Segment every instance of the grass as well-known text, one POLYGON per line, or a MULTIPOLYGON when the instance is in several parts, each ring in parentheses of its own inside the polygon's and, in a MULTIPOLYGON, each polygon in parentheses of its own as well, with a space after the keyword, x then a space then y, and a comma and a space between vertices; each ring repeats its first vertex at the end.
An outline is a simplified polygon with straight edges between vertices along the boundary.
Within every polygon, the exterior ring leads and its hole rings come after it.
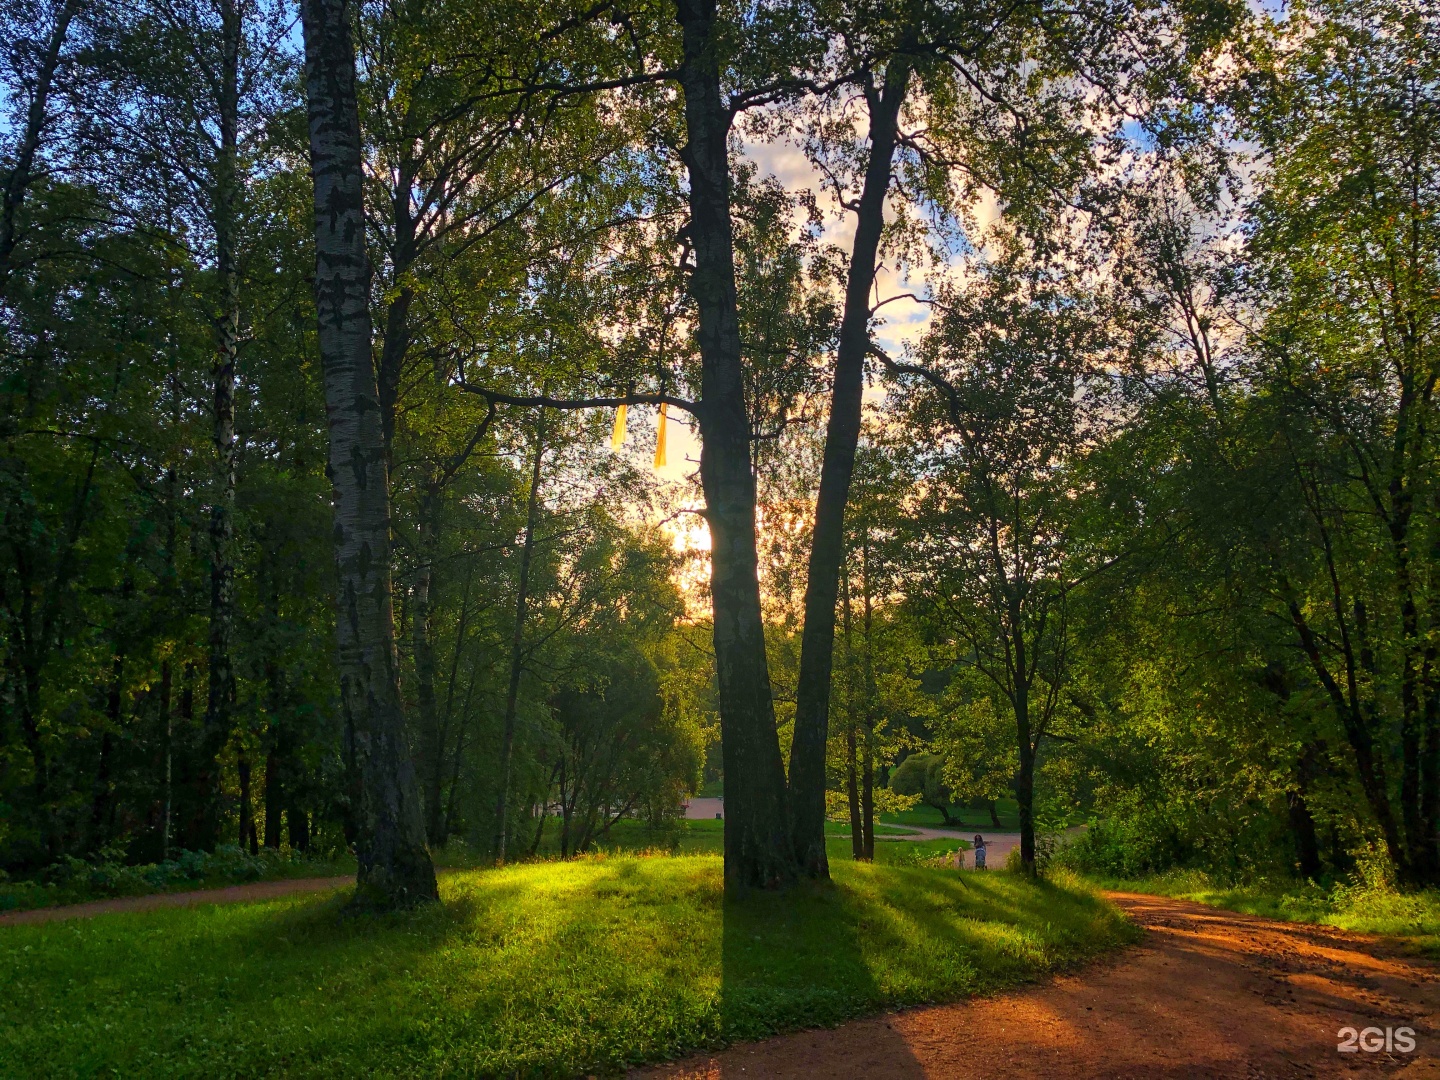
POLYGON ((0 1076, 38 1077, 110 1075, 171 1077, 490 1075, 554 1076, 618 1072, 628 1065, 806 1026, 827 1025, 882 1008, 961 997, 1029 980, 1130 939, 1134 931, 1117 912, 1073 880, 1037 882, 1006 874, 971 874, 836 860, 833 883, 723 904, 719 858, 701 856, 597 858, 444 874, 442 908, 370 919, 342 918, 343 895, 298 895, 265 902, 126 914, 32 926, 0 927, 0 1076))
POLYGON ((1233 911, 1289 921, 1329 925, 1346 930, 1383 935, 1400 939, 1417 952, 1440 957, 1440 889, 1406 894, 1380 884, 1340 885, 1328 890, 1316 884, 1290 881, 1234 885, 1224 884, 1199 871, 1174 871, 1141 879, 1088 879, 1103 888, 1170 896, 1233 911))
MULTIPOLYGON (((616 823, 608 836, 596 840, 592 845, 593 851, 614 854, 623 853, 720 854, 723 849, 724 821, 708 819, 684 820, 656 829, 639 820, 626 819, 616 823)), ((912 861, 910 856, 892 850, 899 848, 921 848, 931 856, 969 847, 969 843, 960 839, 922 842, 899 839, 915 832, 902 826, 876 824, 877 861, 912 861)), ((826 822, 827 849, 830 859, 850 859, 850 829, 848 824, 826 822)), ((480 860, 470 858, 457 844, 437 855, 437 866, 480 866, 480 860)), ((543 835, 538 854, 546 858, 559 856, 559 828, 552 818, 543 835)))
MULTIPOLYGON (((986 809, 973 809, 961 806, 952 806, 950 812, 953 823, 947 824, 937 808, 922 803, 910 809, 898 813, 882 815, 881 821, 892 824, 940 828, 952 828, 973 830, 978 832, 997 831, 986 809)), ((1013 799, 999 799, 997 803, 997 816, 1001 823, 999 831, 1015 831, 1019 830, 1017 805, 1013 799)))
MULTIPOLYGON (((64 880, 56 882, 7 881, 0 877, 0 912, 70 904, 106 898, 216 888, 254 881, 354 875, 356 867, 352 855, 321 859, 263 851, 255 858, 233 847, 211 855, 199 856, 196 870, 185 874, 177 865, 133 867, 107 863, 96 866, 73 859, 64 880)), ((679 821, 657 830, 640 821, 625 819, 613 826, 610 835, 592 846, 599 853, 721 853, 723 848, 723 820, 679 821)), ((910 845, 914 850, 892 850, 896 845, 880 843, 876 860, 911 865, 970 846, 966 842, 941 841, 910 845)), ((478 869, 490 866, 490 858, 457 842, 432 853, 438 869, 478 869)), ((830 858, 850 858, 849 825, 826 824, 830 858)), ((552 818, 543 834, 539 857, 558 858, 559 824, 552 818)), ((876 825, 877 840, 914 834, 912 830, 896 826, 876 825)))

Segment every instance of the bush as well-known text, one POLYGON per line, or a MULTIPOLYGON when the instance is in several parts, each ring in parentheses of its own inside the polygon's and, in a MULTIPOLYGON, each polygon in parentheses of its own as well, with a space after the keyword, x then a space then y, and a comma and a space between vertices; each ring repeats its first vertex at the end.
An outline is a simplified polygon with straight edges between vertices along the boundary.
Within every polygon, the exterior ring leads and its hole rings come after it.
POLYGON ((1131 820, 1111 818, 1101 819, 1091 818, 1084 832, 1062 843, 1054 841, 1049 858, 1058 866, 1080 873, 1109 878, 1137 878, 1169 870, 1175 866, 1173 854, 1147 830, 1131 820))

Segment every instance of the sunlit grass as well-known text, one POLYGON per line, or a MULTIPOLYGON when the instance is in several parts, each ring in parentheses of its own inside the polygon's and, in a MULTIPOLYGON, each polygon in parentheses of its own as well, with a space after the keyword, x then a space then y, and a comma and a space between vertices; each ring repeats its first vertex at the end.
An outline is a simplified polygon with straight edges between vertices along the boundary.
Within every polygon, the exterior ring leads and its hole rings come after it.
POLYGON ((1386 886, 1339 886, 1327 890, 1315 884, 1296 882, 1263 882, 1239 885, 1224 884, 1199 871, 1179 870, 1138 880, 1096 879, 1106 888, 1168 896, 1244 913, 1290 921, 1318 923, 1352 931, 1377 934, 1403 939, 1419 951, 1440 957, 1440 889, 1405 893, 1386 886))
POLYGON ((714 856, 600 858, 448 873, 442 877, 443 908, 376 919, 342 918, 344 895, 291 897, 261 903, 137 913, 0 930, 0 1072, 7 1076, 558 1075, 603 1071, 801 1026, 832 1023, 883 1007, 950 999, 1030 979, 1124 941, 1132 932, 1124 920, 1085 889, 1014 877, 835 861, 833 887, 809 886, 726 906, 721 899, 721 862, 714 856))

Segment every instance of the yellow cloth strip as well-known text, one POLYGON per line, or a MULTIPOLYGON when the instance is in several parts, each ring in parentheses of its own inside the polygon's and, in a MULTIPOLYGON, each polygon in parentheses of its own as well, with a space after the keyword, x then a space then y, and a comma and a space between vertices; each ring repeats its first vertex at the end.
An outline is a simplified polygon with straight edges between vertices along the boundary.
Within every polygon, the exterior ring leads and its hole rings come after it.
POLYGON ((628 407, 624 403, 617 407, 611 442, 612 450, 619 451, 622 447, 625 439, 628 407))
POLYGON ((656 451, 654 461, 654 468, 663 467, 666 463, 667 407, 665 403, 660 403, 659 410, 656 451))

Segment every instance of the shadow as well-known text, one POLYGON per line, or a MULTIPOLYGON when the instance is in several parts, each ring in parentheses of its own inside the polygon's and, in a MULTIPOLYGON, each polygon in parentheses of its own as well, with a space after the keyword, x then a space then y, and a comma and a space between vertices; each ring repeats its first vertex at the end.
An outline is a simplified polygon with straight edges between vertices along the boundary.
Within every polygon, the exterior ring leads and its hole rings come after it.
MULTIPOLYGON (((885 1007, 892 997, 873 975, 873 951, 884 943, 870 939, 874 927, 873 914, 854 892, 834 883, 803 883, 783 894, 754 892, 744 898, 723 902, 719 1014, 722 1040, 727 1043, 744 1043, 764 1039, 762 1075, 775 1077, 846 1076, 925 1077, 925 1072, 901 1034, 881 1024, 861 1055, 850 1055, 846 1062, 821 1061, 829 1044, 818 1029, 829 1028, 885 1007)), ((701 1076, 756 1075, 755 1047, 738 1046, 700 1065, 701 1076)), ((676 1069, 676 1075, 689 1075, 696 1070, 694 1061, 676 1069)))

